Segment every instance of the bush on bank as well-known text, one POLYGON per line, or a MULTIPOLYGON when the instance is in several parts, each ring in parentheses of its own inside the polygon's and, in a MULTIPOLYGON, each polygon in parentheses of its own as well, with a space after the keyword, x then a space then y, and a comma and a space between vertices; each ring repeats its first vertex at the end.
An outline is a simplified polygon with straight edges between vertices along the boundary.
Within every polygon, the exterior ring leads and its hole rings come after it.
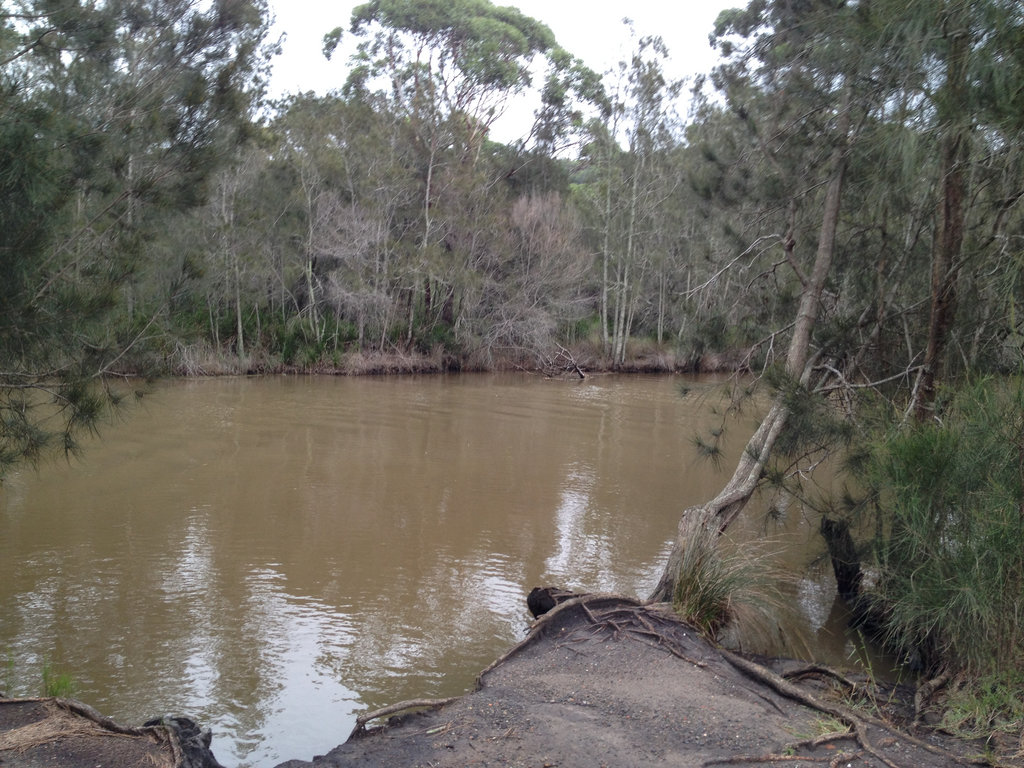
POLYGON ((987 729, 1010 729, 1020 734, 1024 719, 1024 591, 1024 379, 978 379, 950 394, 931 420, 887 432, 871 445, 860 475, 871 492, 863 509, 869 513, 876 533, 869 547, 878 576, 874 593, 883 609, 884 629, 889 638, 920 653, 927 670, 949 672, 957 682, 949 694, 946 717, 950 726, 971 734, 987 729))

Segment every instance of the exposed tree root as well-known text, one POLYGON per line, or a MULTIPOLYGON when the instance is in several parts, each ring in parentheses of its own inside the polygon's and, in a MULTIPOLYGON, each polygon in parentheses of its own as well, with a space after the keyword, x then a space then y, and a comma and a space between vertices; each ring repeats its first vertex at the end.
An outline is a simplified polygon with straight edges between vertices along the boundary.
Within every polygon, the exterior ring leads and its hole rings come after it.
POLYGON ((778 754, 752 755, 739 755, 707 761, 703 762, 704 766, 716 765, 770 763, 828 763, 831 768, 835 768, 845 761, 850 760, 857 756, 856 753, 839 752, 835 755, 822 757, 778 754))
MULTIPOLYGON (((984 761, 961 757, 915 737, 903 731, 896 732, 891 725, 877 718, 841 705, 827 702, 796 686, 769 669, 726 650, 720 649, 723 658, 744 674, 768 686, 781 695, 832 716, 854 729, 842 737, 855 739, 863 751, 890 768, 913 768, 900 766, 879 751, 872 743, 868 735, 868 726, 871 725, 927 751, 966 765, 985 764, 984 761)), ((759 762, 776 762, 791 758, 787 755, 767 755, 759 762)), ((799 745, 788 745, 785 751, 789 751, 799 745)), ((718 761, 725 764, 729 760, 718 761)))
POLYGON ((810 677, 826 678, 839 683, 852 692, 860 690, 863 686, 843 675, 837 671, 825 666, 814 664, 787 671, 782 676, 784 679, 792 681, 801 680, 810 677))
POLYGON ((666 618, 646 604, 617 605, 604 610, 596 609, 592 611, 584 601, 580 601, 580 605, 594 629, 611 631, 613 638, 623 635, 637 641, 663 649, 680 659, 700 668, 708 666, 703 662, 692 658, 686 654, 674 636, 680 629, 681 623, 676 617, 666 618))
POLYGON ((834 755, 824 756, 801 755, 791 754, 802 748, 813 749, 837 741, 849 740, 854 737, 848 728, 847 730, 823 734, 817 737, 788 744, 783 750, 783 754, 769 753, 764 755, 752 756, 745 755, 711 761, 704 764, 724 764, 740 762, 748 763, 795 762, 829 763, 830 768, 835 768, 844 762, 850 761, 862 755, 862 751, 838 751, 834 755))
POLYGON ((919 724, 925 708, 934 694, 950 682, 950 675, 947 671, 943 671, 938 675, 930 679, 919 685, 915 694, 914 709, 914 723, 919 724))
POLYGON ((576 597, 560 602, 552 609, 538 617, 531 626, 531 630, 527 637, 496 659, 481 672, 476 679, 479 687, 484 676, 494 669, 525 648, 541 640, 544 636, 548 625, 552 624, 554 619, 566 611, 572 611, 578 608, 584 612, 593 625, 599 623, 597 618, 588 606, 603 603, 610 604, 618 608, 620 603, 624 603, 632 607, 638 607, 642 605, 639 601, 631 597, 614 594, 590 594, 576 597))
MULTIPOLYGON (((814 676, 836 681, 850 692, 864 692, 866 687, 825 666, 811 665, 790 672, 784 677, 763 666, 719 647, 717 654, 744 675, 784 697, 831 716, 847 726, 848 730, 832 732, 785 745, 778 753, 737 755, 710 761, 704 765, 755 764, 825 764, 835 768, 856 759, 896 768, 913 768, 897 764, 874 744, 869 728, 897 738, 918 748, 965 765, 980 764, 985 762, 961 757, 897 729, 889 723, 853 708, 821 699, 787 679, 814 676), (840 741, 856 744, 856 748, 822 756, 798 754, 840 741)), ((698 633, 660 606, 619 595, 591 594, 565 599, 535 621, 528 636, 482 671, 476 680, 479 688, 485 675, 527 647, 544 639, 554 639, 557 646, 568 648, 575 653, 586 653, 585 645, 582 649, 571 646, 594 638, 602 640, 623 637, 661 649, 698 668, 706 668, 708 664, 689 655, 685 637, 698 633), (576 613, 575 628, 568 631, 558 629, 563 612, 576 613)), ((366 726, 372 720, 417 708, 445 706, 458 698, 416 699, 402 702, 358 716, 351 739, 367 733, 366 726)))
MULTIPOLYGON (((694 628, 681 621, 668 605, 643 602, 627 596, 607 594, 578 595, 567 599, 560 593, 561 601, 533 622, 529 635, 481 672, 476 685, 482 688, 485 675, 534 644, 545 643, 583 655, 598 652, 595 644, 623 638, 658 648, 698 668, 716 667, 724 661, 754 682, 746 687, 784 714, 790 711, 781 709, 779 696, 835 718, 841 725, 817 737, 792 742, 766 754, 741 754, 713 759, 703 765, 761 764, 766 765, 827 765, 831 768, 844 768, 849 764, 895 768, 912 768, 935 761, 921 756, 923 751, 942 757, 945 763, 981 764, 985 761, 967 759, 903 732, 875 715, 819 695, 793 683, 790 679, 813 677, 839 684, 846 694, 871 694, 871 688, 822 665, 808 665, 791 671, 784 677, 761 665, 726 650, 705 645, 694 628)), ((360 715, 350 738, 354 739, 368 732, 368 722, 417 708, 437 708, 457 701, 457 697, 445 699, 413 699, 360 715)), ((428 733, 444 733, 452 727, 452 721, 432 728, 428 733)))
MULTIPOLYGON (((890 734, 896 733, 891 725, 877 718, 845 706, 824 701, 763 666, 720 648, 722 658, 747 676, 787 698, 834 717, 849 727, 849 731, 826 734, 815 739, 788 744, 782 751, 789 754, 739 755, 713 764, 798 762, 837 764, 866 754, 890 768, 902 768, 877 748, 869 736, 869 725, 890 734), (851 740, 859 746, 859 750, 822 757, 794 755, 797 750, 816 747, 837 740, 851 740)), ((683 626, 675 616, 663 616, 655 606, 618 595, 585 595, 562 602, 536 622, 530 635, 481 673, 481 677, 529 644, 541 638, 548 623, 564 611, 578 611, 587 621, 585 629, 591 632, 604 632, 615 638, 622 636, 661 648, 690 664, 704 669, 707 664, 688 655, 675 636, 683 626)), ((861 692, 866 688, 824 665, 811 665, 788 673, 793 678, 816 676, 834 680, 851 692, 861 692)), ((899 738, 927 751, 964 764, 975 764, 979 762, 963 758, 900 731, 899 738)))
MULTIPOLYGON (((41 703, 56 714, 50 718, 32 724, 41 731, 37 744, 59 740, 73 734, 97 737, 103 736, 141 738, 158 745, 166 746, 170 752, 173 766, 191 766, 194 762, 183 752, 179 734, 173 727, 163 724, 138 727, 125 726, 103 715, 91 706, 74 699, 54 697, 16 699, 20 703, 41 703), (50 720, 54 720, 55 726, 47 729, 50 720), (97 728, 87 728, 86 723, 92 723, 97 728), (60 712, 69 713, 61 718, 60 712)), ((27 735, 32 726, 17 729, 19 734, 27 735)), ((6 749, 11 747, 0 734, 0 742, 6 749)), ((18 744, 18 748, 23 749, 31 744, 18 744)))

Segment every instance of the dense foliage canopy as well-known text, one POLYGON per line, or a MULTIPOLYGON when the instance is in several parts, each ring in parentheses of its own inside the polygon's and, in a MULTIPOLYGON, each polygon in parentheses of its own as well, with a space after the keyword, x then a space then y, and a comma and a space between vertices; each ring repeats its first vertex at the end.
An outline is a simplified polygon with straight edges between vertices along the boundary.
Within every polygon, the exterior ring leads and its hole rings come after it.
POLYGON ((93 427, 101 413, 117 399, 105 376, 142 370, 139 354, 151 352, 157 326, 167 327, 166 310, 187 261, 174 241, 175 234, 206 200, 205 188, 219 165, 236 152, 246 134, 260 72, 260 46, 266 27, 266 8, 257 0, 111 2, 101 3, 55 2, 0 3, 0 282, 0 469, 24 457, 35 458, 53 444, 72 451, 76 432, 93 427))

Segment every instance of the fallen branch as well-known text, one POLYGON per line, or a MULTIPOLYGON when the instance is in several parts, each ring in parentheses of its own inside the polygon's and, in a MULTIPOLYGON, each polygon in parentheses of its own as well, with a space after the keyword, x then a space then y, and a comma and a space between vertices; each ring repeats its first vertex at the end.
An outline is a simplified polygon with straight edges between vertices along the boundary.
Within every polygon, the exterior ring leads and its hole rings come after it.
POLYGON ((550 357, 538 355, 543 373, 547 376, 552 378, 563 374, 573 374, 582 380, 586 378, 586 374, 572 353, 562 345, 558 344, 558 352, 550 357))
POLYGON ((356 720, 356 726, 348 738, 352 739, 366 734, 366 724, 372 720, 417 708, 438 708, 456 701, 462 697, 451 697, 443 699, 415 699, 399 702, 365 714, 358 716, 356 720))

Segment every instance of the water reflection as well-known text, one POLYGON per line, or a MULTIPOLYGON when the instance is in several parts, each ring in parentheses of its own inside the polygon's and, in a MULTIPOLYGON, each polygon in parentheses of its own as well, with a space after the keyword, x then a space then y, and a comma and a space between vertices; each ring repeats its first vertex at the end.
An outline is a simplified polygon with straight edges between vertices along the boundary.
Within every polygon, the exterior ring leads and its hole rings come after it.
MULTIPOLYGON (((257 686, 251 696, 232 702, 231 720, 220 724, 224 731, 223 742, 239 744, 239 756, 254 762, 268 763, 314 752, 321 754, 340 742, 339 732, 359 707, 359 696, 342 683, 337 671, 342 667, 352 645, 354 626, 350 616, 312 598, 303 598, 287 593, 285 577, 274 566, 252 569, 247 578, 249 591, 244 632, 258 638, 259 667, 266 671, 252 682, 257 686), (253 701, 258 701, 259 719, 253 718, 253 701), (323 727, 325 723, 338 723, 338 731, 323 727)), ((214 749, 218 756, 225 750, 214 749)))
POLYGON ((551 577, 551 582, 569 587, 585 584, 591 589, 616 592, 622 585, 617 582, 623 571, 616 562, 614 542, 606 530, 600 530, 607 521, 602 515, 595 515, 590 496, 596 482, 593 473, 579 466, 567 474, 561 500, 555 514, 555 551, 545 560, 545 570, 551 577))
MULTIPOLYGON (((525 593, 538 583, 645 595, 653 586, 681 510, 719 490, 724 477, 693 459, 690 438, 710 423, 706 402, 678 398, 675 378, 599 377, 572 384, 511 375, 391 379, 280 378, 174 382, 161 387, 145 408, 89 446, 81 462, 16 473, 0 490, 0 653, 13 659, 10 686, 22 693, 37 693, 40 667, 47 661, 74 676, 82 699, 129 724, 167 713, 188 714, 215 729, 214 751, 223 763, 259 766, 324 753, 348 736, 357 712, 409 698, 455 695, 472 686, 477 672, 522 637, 526 626, 525 593)), ((739 427, 722 463, 733 462, 747 435, 739 427)), ((807 545, 794 557, 801 569, 814 538, 796 524, 807 545)), ((801 598, 817 628, 822 610, 801 598)), ((762 537, 761 523, 750 522, 749 536, 762 537)))

